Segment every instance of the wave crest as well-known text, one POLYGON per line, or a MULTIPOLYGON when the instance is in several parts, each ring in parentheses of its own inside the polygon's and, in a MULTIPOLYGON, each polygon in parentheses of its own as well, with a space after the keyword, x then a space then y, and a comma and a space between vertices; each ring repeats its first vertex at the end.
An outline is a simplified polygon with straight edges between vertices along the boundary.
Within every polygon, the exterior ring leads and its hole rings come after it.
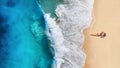
POLYGON ((50 38, 52 42, 51 46, 54 48, 55 54, 54 58, 55 60, 55 66, 53 67, 58 68, 82 68, 85 62, 86 56, 84 52, 83 53, 83 48, 82 48, 84 40, 83 30, 87 27, 91 25, 90 24, 92 17, 91 13, 92 13, 93 4, 93 0, 64 0, 64 4, 57 6, 56 13, 56 14, 58 17, 57 21, 54 21, 56 20, 52 18, 51 19, 50 14, 46 14, 45 17, 46 18, 48 27, 50 32, 49 37, 50 38), (56 23, 60 22, 59 23, 59 24, 56 23))

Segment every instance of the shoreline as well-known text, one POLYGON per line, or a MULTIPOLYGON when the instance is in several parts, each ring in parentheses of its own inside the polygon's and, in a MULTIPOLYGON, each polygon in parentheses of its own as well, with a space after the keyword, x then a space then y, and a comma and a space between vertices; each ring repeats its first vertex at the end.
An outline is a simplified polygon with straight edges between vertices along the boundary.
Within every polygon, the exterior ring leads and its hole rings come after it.
POLYGON ((90 25, 91 21, 91 11, 93 7, 93 0, 82 1, 76 0, 75 1, 71 0, 66 0, 66 4, 58 5, 57 9, 55 10, 56 12, 57 17, 58 15, 58 19, 59 21, 56 21, 49 16, 47 16, 49 21, 48 24, 50 28, 51 32, 51 35, 55 44, 53 45, 56 45, 52 48, 55 50, 55 54, 54 58, 55 62, 55 66, 52 67, 60 68, 60 67, 64 68, 68 67, 69 68, 69 67, 76 68, 82 68, 84 65, 86 56, 84 52, 83 51, 83 40, 84 42, 83 31, 84 27, 86 27, 90 25), (59 22, 59 24, 55 24, 54 27, 51 22, 57 23, 59 22), (62 31, 60 31, 56 29, 60 29, 62 31), (61 41, 62 36, 63 34, 63 38, 61 41), (74 11, 75 10, 77 11, 74 11))

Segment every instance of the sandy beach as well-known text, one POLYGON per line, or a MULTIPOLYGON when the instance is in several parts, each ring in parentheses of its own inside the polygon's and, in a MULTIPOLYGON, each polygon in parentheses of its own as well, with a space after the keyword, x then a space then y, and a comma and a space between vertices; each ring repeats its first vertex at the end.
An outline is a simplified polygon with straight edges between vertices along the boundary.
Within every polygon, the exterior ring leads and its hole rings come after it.
POLYGON ((95 0, 94 7, 94 15, 93 19, 94 18, 92 23, 90 27, 91 28, 88 28, 84 31, 85 37, 84 50, 87 55, 86 63, 85 64, 84 68, 120 68, 120 63, 119 65, 120 61, 120 0, 95 0), (94 34, 102 32, 103 31, 105 32, 107 36, 105 38, 101 38, 92 36, 90 36, 90 34, 94 34))

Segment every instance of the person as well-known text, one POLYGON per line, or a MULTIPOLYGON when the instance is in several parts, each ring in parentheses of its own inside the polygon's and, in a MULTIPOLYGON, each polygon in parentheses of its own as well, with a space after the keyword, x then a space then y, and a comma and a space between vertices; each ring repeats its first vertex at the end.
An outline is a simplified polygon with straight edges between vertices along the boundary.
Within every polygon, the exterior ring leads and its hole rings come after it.
POLYGON ((100 32, 102 33, 92 34, 90 35, 93 36, 94 36, 102 38, 106 37, 106 33, 104 32, 100 32))

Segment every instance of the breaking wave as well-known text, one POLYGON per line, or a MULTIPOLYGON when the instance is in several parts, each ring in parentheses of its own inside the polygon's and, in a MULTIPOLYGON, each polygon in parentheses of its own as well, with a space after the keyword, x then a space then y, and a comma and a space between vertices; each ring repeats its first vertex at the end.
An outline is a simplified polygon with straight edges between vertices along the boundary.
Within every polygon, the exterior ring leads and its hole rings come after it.
POLYGON ((92 16, 91 12, 92 14, 93 2, 95 1, 91 0, 64 0, 64 4, 58 5, 55 11, 56 11, 56 14, 58 18, 57 19, 53 18, 50 17, 50 14, 45 14, 46 24, 46 25, 48 28, 48 33, 47 33, 49 37, 49 38, 51 41, 51 45, 54 50, 55 55, 54 57, 54 61, 55 63, 53 65, 54 68, 82 68, 84 65, 86 57, 85 53, 83 51, 83 46, 84 38, 83 31, 86 27, 90 26, 91 21, 92 17, 92 16))

